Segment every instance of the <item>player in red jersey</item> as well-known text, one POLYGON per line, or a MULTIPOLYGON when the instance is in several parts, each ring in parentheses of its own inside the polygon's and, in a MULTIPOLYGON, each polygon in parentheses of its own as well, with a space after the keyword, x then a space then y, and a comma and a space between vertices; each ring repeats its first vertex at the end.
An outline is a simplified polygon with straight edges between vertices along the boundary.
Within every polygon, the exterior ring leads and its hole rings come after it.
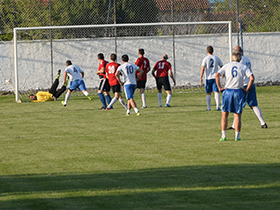
POLYGON ((166 53, 162 56, 162 60, 157 62, 154 66, 154 67, 151 73, 156 80, 156 83, 158 91, 158 97, 159 107, 162 107, 162 102, 161 104, 162 96, 162 86, 164 86, 164 88, 167 94, 166 102, 165 106, 167 107, 171 107, 170 106, 169 104, 172 97, 172 93, 170 83, 168 77, 168 72, 175 86, 176 84, 175 80, 172 73, 172 71, 171 64, 167 61, 168 57, 166 53), (155 76, 155 72, 156 70, 156 74, 155 76))
POLYGON ((121 86, 118 81, 115 75, 117 69, 120 65, 120 64, 115 62, 117 57, 114 53, 110 55, 111 62, 106 65, 106 71, 105 69, 106 75, 107 79, 108 77, 109 83, 112 88, 113 93, 115 93, 115 96, 108 105, 106 109, 107 110, 113 109, 112 108, 113 104, 119 99, 119 101, 124 108, 127 109, 127 107, 121 95, 122 89, 121 91, 121 86))
MULTIPOLYGON (((149 60, 145 57, 144 56, 144 49, 139 49, 138 51, 139 57, 136 61, 135 64, 141 68, 144 72, 142 76, 140 78, 137 83, 137 87, 138 89, 139 87, 142 100, 142 104, 143 104, 141 108, 147 108, 146 103, 146 97, 144 92, 146 84, 147 78, 147 74, 150 70, 150 64, 149 60)), ((139 74, 140 73, 137 73, 137 77, 139 74)))
POLYGON ((104 59, 104 55, 101 53, 100 52, 97 56, 99 63, 99 65, 98 70, 96 74, 99 76, 100 82, 98 90, 98 95, 103 105, 101 108, 102 109, 106 109, 107 105, 106 103, 107 102, 109 105, 111 101, 111 96, 109 95, 110 87, 108 80, 106 77, 105 70, 106 66, 108 62, 105 60, 104 59), (104 98, 103 91, 105 95, 105 96, 104 98), (106 96, 106 101, 105 100, 105 98, 106 96))

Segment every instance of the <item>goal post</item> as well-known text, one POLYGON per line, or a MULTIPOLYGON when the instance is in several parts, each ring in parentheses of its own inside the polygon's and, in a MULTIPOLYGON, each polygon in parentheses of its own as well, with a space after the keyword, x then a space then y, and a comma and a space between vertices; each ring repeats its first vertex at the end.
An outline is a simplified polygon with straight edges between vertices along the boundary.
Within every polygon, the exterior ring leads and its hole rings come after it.
MULTIPOLYGON (((232 45, 232 25, 231 21, 209 21, 205 22, 170 22, 148 23, 121 24, 114 24, 92 25, 80 25, 58 26, 53 26, 31 27, 13 28, 14 38, 14 78, 15 100, 20 102, 20 80, 19 71, 19 65, 18 44, 19 42, 17 34, 21 31, 44 30, 51 30, 49 31, 68 29, 68 30, 85 29, 89 29, 89 28, 97 30, 102 28, 107 30, 108 28, 118 30, 124 29, 121 35, 116 34, 116 35, 111 36, 115 39, 113 44, 117 45, 116 40, 124 37, 128 39, 133 36, 137 36, 133 32, 131 36, 124 28, 154 27, 156 28, 158 35, 163 31, 158 27, 165 27, 170 26, 182 29, 194 25, 200 26, 207 25, 227 25, 228 35, 228 50, 229 58, 229 62, 231 61, 232 45)), ((173 43, 170 48, 171 53, 169 55, 173 55, 174 67, 176 58, 175 60, 176 51, 174 42, 176 43, 177 36, 180 36, 175 33, 175 39, 173 39, 173 43)), ((124 46, 113 46, 115 47, 106 51, 111 52, 119 50, 117 51, 129 53, 131 52, 126 52, 124 46)), ((190 34, 193 36, 200 34, 198 28, 194 34, 190 34)), ((144 39, 146 36, 144 35, 140 35, 141 39, 144 39)), ((152 37, 157 41, 157 34, 152 37)), ((89 38, 89 40, 95 39, 97 37, 92 37, 94 38, 89 38)), ((107 37, 103 37, 103 39, 108 40, 107 37)), ((137 48, 133 51, 137 51, 139 47, 135 47, 137 48)), ((175 77, 176 75, 176 69, 172 69, 175 71, 175 77)), ((144 32, 149 35, 149 30, 148 32, 144 32)), ((188 31, 186 35, 190 35, 188 31)), ((20 70, 24 71, 26 69, 20 69, 20 70)), ((173 31, 169 33, 173 34, 173 31)), ((200 33, 204 35, 204 32, 200 33)), ((150 36, 147 34, 147 38, 150 36)), ((219 33, 224 33, 223 31, 219 33)), ((105 49, 100 49, 101 51, 105 49)), ((129 61, 133 62, 132 60, 129 61)), ((54 41, 54 39, 51 40, 54 41)), ((76 64, 79 65, 79 63, 76 64)))

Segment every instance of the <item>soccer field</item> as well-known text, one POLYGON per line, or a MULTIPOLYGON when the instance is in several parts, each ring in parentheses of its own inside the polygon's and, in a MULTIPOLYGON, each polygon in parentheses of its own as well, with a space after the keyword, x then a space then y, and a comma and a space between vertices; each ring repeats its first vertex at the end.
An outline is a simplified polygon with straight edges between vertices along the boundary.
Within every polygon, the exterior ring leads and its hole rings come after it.
MULTIPOLYGON (((262 129, 258 120, 253 111, 248 106, 243 110, 241 135, 242 141, 234 142, 234 130, 227 131, 227 142, 220 142, 220 126, 221 112, 215 111, 214 100, 212 96, 212 111, 206 112, 205 93, 174 93, 169 108, 158 108, 156 91, 147 91, 147 109, 140 109, 141 116, 136 116, 132 110, 131 116, 126 116, 123 107, 117 102, 112 110, 97 110, 102 106, 97 95, 92 102, 82 96, 70 97, 67 107, 63 107, 60 102, 63 98, 56 102, 28 103, 16 104, 13 96, 0 96, 0 108, 1 112, 0 125, 0 210, 33 210, 79 209, 126 210, 213 209, 252 209, 271 210, 280 209, 280 86, 271 87, 257 87, 257 95, 260 108, 268 125, 268 129, 262 129)), ((141 108, 140 91, 136 91, 135 100, 141 108)), ((233 115, 229 115, 229 124, 231 126, 233 115)), ((163 94, 163 102, 167 95, 163 94)))

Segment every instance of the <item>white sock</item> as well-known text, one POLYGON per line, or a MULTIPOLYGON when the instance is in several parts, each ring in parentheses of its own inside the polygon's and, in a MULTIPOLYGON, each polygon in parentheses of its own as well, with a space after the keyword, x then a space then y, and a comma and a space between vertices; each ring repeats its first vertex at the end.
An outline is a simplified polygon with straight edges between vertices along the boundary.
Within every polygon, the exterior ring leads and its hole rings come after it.
POLYGON ((130 114, 130 110, 128 108, 127 110, 127 114, 130 114))
POLYGON ((222 130, 221 132, 222 134, 222 138, 226 138, 226 130, 222 130))
POLYGON ((240 132, 235 131, 235 139, 240 139, 240 132))
POLYGON ((134 108, 135 113, 138 113, 139 111, 137 107, 134 108))
POLYGON ((166 100, 166 104, 169 104, 171 100, 172 96, 171 94, 167 94, 166 100))
POLYGON ((126 105, 124 100, 123 99, 119 99, 119 101, 124 108, 127 109, 127 105, 126 105))
POLYGON ((143 107, 146 107, 146 98, 145 93, 142 93, 141 95, 143 107))
POLYGON ((220 106, 220 94, 219 93, 215 93, 216 109, 217 107, 217 110, 220 106))
POLYGON ((70 97, 70 94, 72 93, 68 92, 67 92, 65 96, 64 106, 65 105, 66 105, 70 97))
POLYGON ((235 120, 233 118, 233 123, 231 127, 234 128, 235 128, 234 124, 235 126, 235 120))
POLYGON ((265 121, 264 121, 262 113, 258 106, 254 106, 253 109, 261 124, 262 125, 266 124, 265 123, 265 121))
POLYGON ((86 96, 87 96, 90 94, 86 91, 82 93, 86 96))
POLYGON ((206 95, 207 109, 209 109, 210 111, 211 107, 211 95, 206 95))
POLYGON ((108 104, 107 108, 111 108, 113 105, 117 100, 118 99, 114 97, 111 101, 109 105, 108 104))
POLYGON ((159 105, 160 106, 162 106, 161 99, 162 101, 162 94, 160 93, 157 94, 159 105))

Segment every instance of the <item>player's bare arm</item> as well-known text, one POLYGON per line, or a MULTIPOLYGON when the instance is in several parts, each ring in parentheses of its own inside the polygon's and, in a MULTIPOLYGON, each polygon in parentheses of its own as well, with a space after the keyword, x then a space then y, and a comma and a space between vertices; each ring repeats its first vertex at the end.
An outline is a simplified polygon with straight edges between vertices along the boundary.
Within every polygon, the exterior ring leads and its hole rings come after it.
POLYGON ((118 70, 115 74, 116 78, 121 86, 122 86, 123 88, 124 84, 120 79, 120 76, 121 72, 119 71, 118 70))
POLYGON ((222 92, 227 88, 223 88, 221 87, 220 78, 222 76, 218 71, 215 76, 216 83, 218 88, 220 92, 222 92))
POLYGON ((172 78, 174 85, 175 86, 176 86, 176 82, 173 76, 172 71, 170 68, 169 73, 171 78, 172 78))
POLYGON ((201 86, 203 83, 203 79, 202 79, 204 72, 205 66, 202 66, 201 69, 200 78, 200 82, 201 86))
POLYGON ((66 80, 67 74, 67 72, 65 70, 63 79, 63 83, 64 85, 66 80))
POLYGON ((154 78, 156 78, 155 71, 157 70, 153 69, 151 73, 154 78))
POLYGON ((104 74, 105 72, 105 68, 103 67, 99 70, 98 70, 96 74, 99 75, 100 74, 104 74))
POLYGON ((147 73, 151 70, 149 65, 147 68, 147 73))
POLYGON ((83 79, 84 77, 84 72, 81 72, 81 75, 83 79))
POLYGON ((139 74, 137 78, 136 77, 136 81, 138 81, 140 79, 144 72, 143 69, 139 68, 135 71, 138 72, 139 72, 139 74))

